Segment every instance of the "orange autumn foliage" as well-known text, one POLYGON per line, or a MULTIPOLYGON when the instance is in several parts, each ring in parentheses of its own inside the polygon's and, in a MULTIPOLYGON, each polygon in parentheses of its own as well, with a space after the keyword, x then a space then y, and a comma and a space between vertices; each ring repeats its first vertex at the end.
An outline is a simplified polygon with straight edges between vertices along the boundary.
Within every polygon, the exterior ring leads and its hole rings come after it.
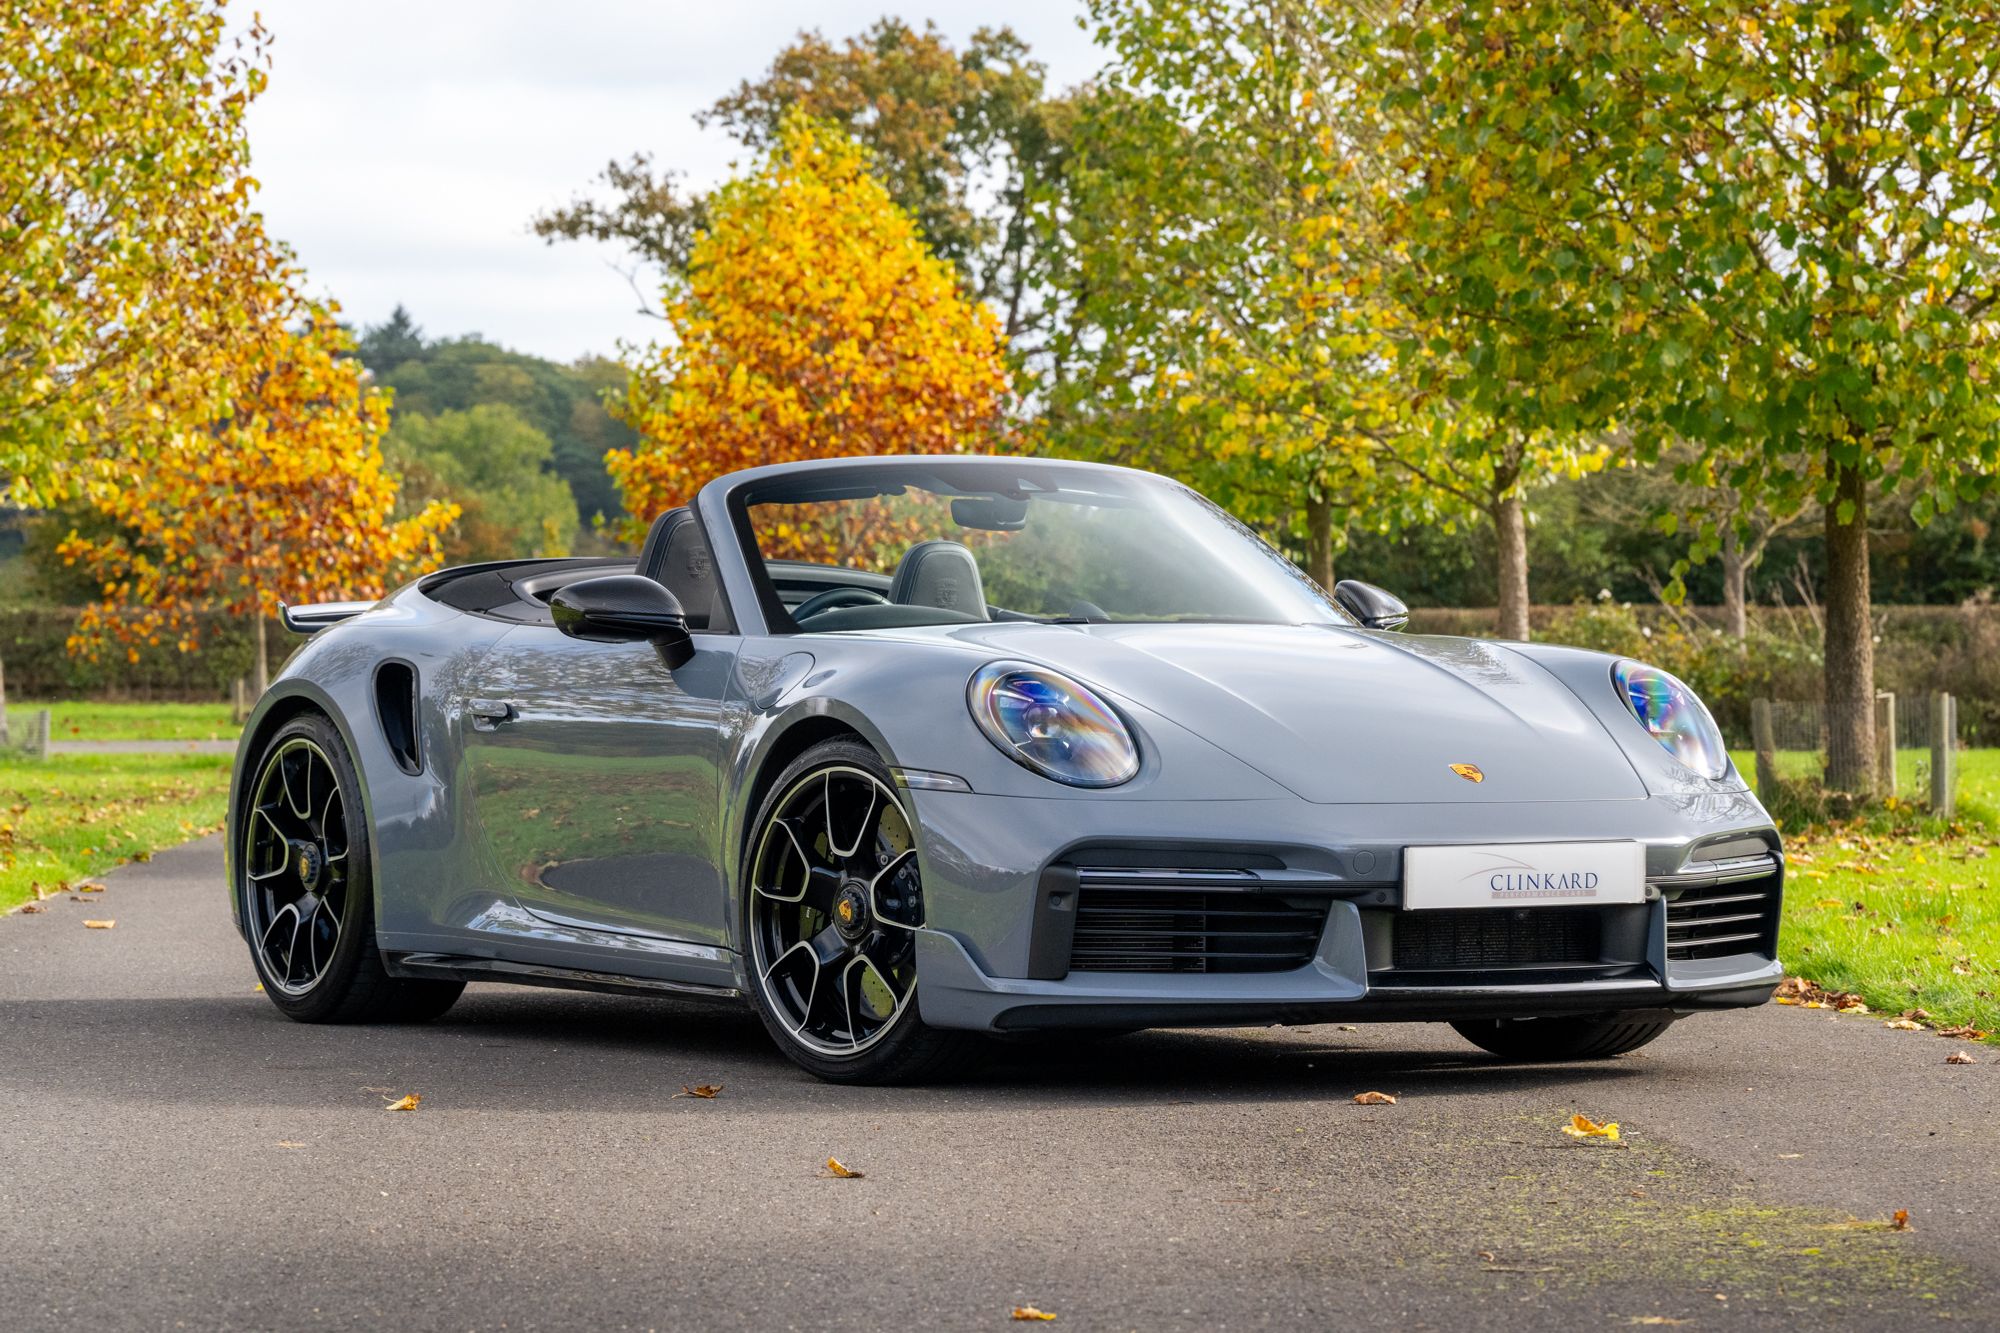
POLYGON ((403 521, 393 520, 398 480, 385 469, 379 443, 389 420, 387 394, 364 383, 347 334, 325 313, 303 329, 265 329, 241 346, 234 410, 205 429, 183 431, 95 462, 81 486, 86 500, 124 530, 104 540, 71 534, 58 549, 66 562, 83 564, 102 580, 102 598, 86 609, 70 642, 71 651, 91 655, 113 639, 131 645, 175 640, 184 652, 197 649, 201 608, 269 615, 285 602, 378 597, 397 576, 437 563, 439 533, 457 517, 457 506, 440 502, 403 521))
POLYGON ((606 465, 639 523, 686 500, 709 478, 743 467, 830 456, 943 453, 978 447, 994 432, 1009 388, 997 322, 986 308, 965 299, 950 265, 928 253, 913 222, 869 173, 865 152, 837 132, 794 113, 759 171, 722 189, 712 203, 712 226, 694 246, 686 282, 668 293, 669 340, 648 350, 632 371, 621 414, 642 437, 635 448, 609 452, 606 465))

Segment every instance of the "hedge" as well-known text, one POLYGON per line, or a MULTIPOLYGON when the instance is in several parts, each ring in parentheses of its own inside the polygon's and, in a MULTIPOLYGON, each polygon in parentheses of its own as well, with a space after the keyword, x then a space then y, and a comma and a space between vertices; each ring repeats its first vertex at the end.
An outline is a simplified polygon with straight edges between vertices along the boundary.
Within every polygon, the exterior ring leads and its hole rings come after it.
MULTIPOLYGON (((123 645, 108 645, 95 660, 70 654, 65 646, 80 613, 70 607, 0 607, 0 661, 9 698, 189 701, 228 699, 234 679, 252 674, 255 653, 251 620, 214 614, 203 615, 202 649, 184 654, 172 643, 136 648, 138 661, 131 661, 123 645)), ((268 639, 273 671, 300 640, 272 621, 268 639)))

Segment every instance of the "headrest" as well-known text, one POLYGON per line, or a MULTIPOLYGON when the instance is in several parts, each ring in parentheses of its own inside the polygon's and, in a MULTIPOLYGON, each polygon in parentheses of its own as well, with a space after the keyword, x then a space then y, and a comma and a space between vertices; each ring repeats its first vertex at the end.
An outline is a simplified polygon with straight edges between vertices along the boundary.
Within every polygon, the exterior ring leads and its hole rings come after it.
POLYGON ((711 554, 698 525, 687 508, 681 507, 662 514, 650 528, 638 560, 637 571, 666 586, 679 600, 691 629, 709 629, 716 602, 716 581, 711 554))
POLYGON ((990 619, 979 568, 972 551, 961 543, 947 540, 932 540, 913 545, 900 561, 892 580, 889 596, 891 603, 909 606, 925 606, 949 610, 981 620, 990 619))

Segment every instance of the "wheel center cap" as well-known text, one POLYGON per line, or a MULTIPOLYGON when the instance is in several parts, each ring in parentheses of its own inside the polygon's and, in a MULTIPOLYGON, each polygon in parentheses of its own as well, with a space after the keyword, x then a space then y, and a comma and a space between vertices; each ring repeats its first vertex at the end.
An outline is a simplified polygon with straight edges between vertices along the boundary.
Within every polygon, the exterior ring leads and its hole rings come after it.
POLYGON ((834 903, 833 916, 837 928, 843 936, 850 939, 857 938, 867 930, 869 925, 869 914, 866 887, 856 881, 851 881, 843 886, 834 903))
POLYGON ((292 865, 300 885, 309 892, 316 888, 324 867, 324 859, 318 847, 311 842, 301 839, 292 841, 292 865))

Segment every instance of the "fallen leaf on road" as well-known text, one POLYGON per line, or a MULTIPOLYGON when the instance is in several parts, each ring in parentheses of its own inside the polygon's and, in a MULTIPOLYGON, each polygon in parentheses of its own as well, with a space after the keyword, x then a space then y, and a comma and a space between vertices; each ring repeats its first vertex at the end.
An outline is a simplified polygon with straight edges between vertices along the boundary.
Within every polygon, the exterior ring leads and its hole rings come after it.
POLYGON ((1678 1326, 1691 1322, 1683 1319, 1659 1315, 1635 1316, 1630 1322, 1636 1325, 1649 1326, 1678 1326))
POLYGON ((293 1141, 278 1141, 276 1146, 286 1149, 301 1149, 306 1147, 306 1143, 293 1141))
POLYGON ((1990 1035, 1988 1031, 1975 1028, 1969 1024, 1940 1029, 1938 1035, 1947 1039, 1964 1040, 1981 1040, 1990 1035))
POLYGON ((78 886, 80 892, 85 894, 94 893, 100 893, 104 892, 104 888, 103 884, 87 883, 78 886))
POLYGON ((1354 1096, 1353 1100, 1356 1105, 1393 1105, 1398 1103, 1395 1096, 1377 1091, 1367 1091, 1354 1096))
POLYGON ((1883 1024, 1885 1028, 1904 1031, 1919 1031, 1923 1029, 1923 1025, 1913 1020, 1904 1018, 1888 1021, 1883 1024))
POLYGON ((1484 1262, 1489 1264, 1497 1262, 1497 1256, 1495 1252, 1487 1250, 1478 1251, 1478 1257, 1484 1262))
POLYGON ((399 1100, 387 1105, 384 1109, 390 1111, 414 1111, 422 1100, 420 1095, 412 1093, 405 1096, 399 1100))
POLYGON ((1017 1321, 1054 1321, 1057 1317, 1056 1313, 1044 1311, 1030 1305, 1016 1306, 1012 1311, 1010 1317, 1017 1321))
POLYGON ((254 991, 259 992, 263 992, 265 989, 261 982, 254 986, 254 991))
POLYGON ((1802 1158, 1804 1155, 1800 1153, 1782 1153, 1777 1156, 1783 1160, 1794 1160, 1802 1158))
POLYGON ((1890 1223, 1891 1230, 1906 1231, 1911 1229, 1908 1210, 1904 1209, 1896 1209, 1890 1223))
POLYGON ((724 1086, 717 1084, 700 1084, 695 1086, 682 1085, 680 1093, 673 1094, 673 1098, 686 1097, 704 1099, 714 1099, 724 1086))
POLYGON ((1963 1051, 1955 1051, 1946 1057, 1945 1063, 1952 1065, 1970 1065, 1978 1063, 1976 1058, 1963 1051))
POLYGON ((1619 1124, 1615 1122, 1597 1123, 1580 1114, 1574 1114, 1571 1119, 1570 1123, 1562 1127, 1564 1133, 1575 1138, 1601 1138, 1616 1142, 1620 1137, 1619 1124))
POLYGON ((36 914, 45 912, 46 909, 32 903, 22 905, 18 910, 23 914, 36 914))
POLYGON ((1869 1010, 1867 1004, 1858 1002, 1839 1006, 1837 1011, 1843 1014, 1867 1014, 1869 1010))
POLYGON ((102 920, 86 920, 82 923, 88 929, 109 930, 115 928, 116 923, 115 919, 106 919, 102 920))
POLYGON ((849 1168, 836 1158, 830 1157, 826 1160, 825 1168, 828 1175, 834 1178, 851 1179, 865 1178, 865 1173, 849 1168))
POLYGON ((1774 1002, 1780 1005, 1795 1006, 1800 1004, 1800 1000, 1787 996, 1774 996, 1774 1002))
POLYGON ((1927 1011, 1920 1008, 1904 1010, 1900 1016, 1905 1019, 1922 1022, 1928 1020, 1933 1016, 1927 1011))

